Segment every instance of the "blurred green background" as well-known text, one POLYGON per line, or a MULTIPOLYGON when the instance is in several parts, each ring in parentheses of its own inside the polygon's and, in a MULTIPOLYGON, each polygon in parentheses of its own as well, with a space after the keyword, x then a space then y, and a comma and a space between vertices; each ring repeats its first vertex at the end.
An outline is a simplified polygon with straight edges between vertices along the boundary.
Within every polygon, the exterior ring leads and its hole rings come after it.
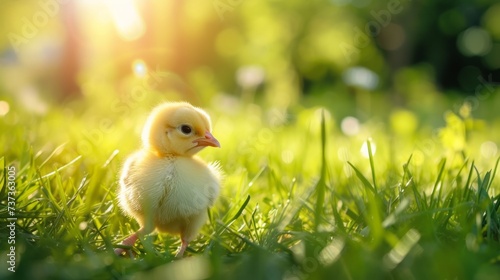
MULTIPOLYGON (((125 98, 132 95, 134 79, 145 79, 147 94, 161 94, 166 99, 184 99, 204 105, 220 94, 260 101, 267 105, 285 109, 304 101, 304 97, 322 97, 329 104, 341 103, 340 113, 359 106, 360 114, 369 114, 378 105, 371 96, 381 95, 387 106, 407 106, 423 111, 431 105, 442 102, 443 96, 492 95, 494 81, 500 82, 500 4, 493 0, 470 1, 342 0, 289 1, 199 0, 177 1, 98 1, 58 0, 22 1, 4 0, 1 4, 0 33, 1 92, 5 99, 22 99, 21 103, 35 104, 37 100, 66 100, 91 95, 94 87, 108 87, 107 93, 125 98)), ((30 109, 44 111, 41 104, 30 109)))
MULTIPOLYGON (((497 169, 500 139, 500 5, 499 1, 365 0, 144 0, 0 0, 0 165, 17 167, 17 190, 19 273, 11 274, 1 268, 0 276, 23 279, 150 278, 169 272, 173 279, 183 279, 189 269, 196 278, 231 279, 327 279, 333 274, 345 279, 497 279, 499 269, 500 203, 497 169), (189 251, 194 257, 171 263, 179 238, 161 234, 136 245, 137 260, 116 258, 111 249, 138 226, 118 209, 115 196, 117 175, 125 157, 140 146, 139 135, 148 112, 160 102, 182 99, 207 109, 214 123, 214 133, 224 148, 204 150, 200 155, 208 161, 218 160, 226 174, 222 195, 213 209, 211 219, 189 251)), ((7 218, 5 172, 0 177, 0 218, 7 218)), ((5 263, 7 244, 0 243, 0 262, 5 263)), ((10 234, 2 223, 0 233, 2 240, 10 234)))
MULTIPOLYGON (((9 125, 21 124, 20 118, 26 113, 39 125, 52 126, 42 121, 43 117, 61 108, 59 125, 71 128, 70 120, 77 118, 83 123, 98 123, 90 131, 90 138, 108 137, 109 131, 117 131, 124 116, 145 115, 154 105, 167 100, 185 100, 226 116, 243 112, 246 105, 255 103, 263 112, 264 122, 273 125, 294 124, 300 110, 322 106, 329 111, 336 127, 346 136, 359 135, 360 124, 381 123, 402 136, 418 132, 428 138, 439 138, 437 129, 446 125, 448 111, 462 118, 476 117, 480 122, 469 122, 468 128, 481 130, 488 157, 496 156, 498 139, 493 136, 500 121, 496 108, 500 106, 499 90, 500 80, 500 4, 495 1, 410 1, 402 0, 378 1, 372 0, 288 1, 200 0, 178 1, 59 0, 21 1, 4 0, 0 5, 0 78, 0 114, 9 125)), ((452 134, 448 139, 449 145, 465 146, 452 134)), ((84 144, 80 144, 78 152, 88 152, 84 144)), ((140 118, 133 130, 138 131, 142 124, 140 118)), ((46 128, 41 133, 50 134, 46 128)))

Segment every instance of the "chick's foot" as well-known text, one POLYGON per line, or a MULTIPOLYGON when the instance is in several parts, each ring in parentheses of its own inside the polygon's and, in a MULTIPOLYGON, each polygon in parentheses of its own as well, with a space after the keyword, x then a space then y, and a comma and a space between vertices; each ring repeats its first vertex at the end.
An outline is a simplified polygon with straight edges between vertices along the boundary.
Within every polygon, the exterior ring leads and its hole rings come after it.
MULTIPOLYGON (((132 247, 135 243, 138 238, 138 234, 136 232, 125 239, 121 244, 121 245, 128 246, 132 247)), ((123 255, 126 252, 130 249, 118 248, 114 250, 114 253, 119 256, 123 255)))

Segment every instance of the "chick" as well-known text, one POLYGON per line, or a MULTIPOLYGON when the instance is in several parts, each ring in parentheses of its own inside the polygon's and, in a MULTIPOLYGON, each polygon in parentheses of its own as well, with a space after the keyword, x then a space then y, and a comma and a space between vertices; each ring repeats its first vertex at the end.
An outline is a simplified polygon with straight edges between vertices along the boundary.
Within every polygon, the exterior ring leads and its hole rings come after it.
MULTIPOLYGON (((154 231, 180 234, 181 244, 176 257, 182 257, 190 241, 194 239, 200 229, 207 219, 207 208, 213 205, 219 193, 220 183, 220 173, 217 165, 208 165, 195 154, 207 146, 220 147, 220 143, 211 133, 211 123, 210 118, 206 112, 185 102, 163 103, 155 108, 149 116, 142 132, 142 140, 143 148, 130 156, 126 161, 121 171, 118 196, 121 208, 128 214, 136 219, 140 226, 139 230, 125 239, 121 244, 129 246, 133 246, 138 237, 146 235, 154 231)), ((123 254, 126 250, 119 248, 114 251, 118 255, 123 254)))

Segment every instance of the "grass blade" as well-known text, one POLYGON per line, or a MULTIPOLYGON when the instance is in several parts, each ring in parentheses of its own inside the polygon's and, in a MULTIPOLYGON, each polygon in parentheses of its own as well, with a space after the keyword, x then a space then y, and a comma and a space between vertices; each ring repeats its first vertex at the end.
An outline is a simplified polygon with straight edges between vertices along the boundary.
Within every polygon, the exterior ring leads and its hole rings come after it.
POLYGON ((238 219, 246 207, 250 200, 250 195, 248 195, 246 199, 242 205, 239 209, 237 213, 229 220, 227 224, 230 224, 237 219, 238 219))
POLYGON ((321 122, 321 169, 320 178, 316 187, 316 191, 317 197, 315 211, 314 210, 315 218, 315 223, 316 231, 318 231, 322 219, 323 219, 324 206, 326 183, 326 169, 327 171, 326 162, 326 132, 325 113, 322 109, 321 122))
POLYGON ((375 189, 369 181, 364 176, 351 162, 347 162, 353 169, 355 171, 356 175, 360 180, 363 184, 364 186, 370 190, 376 195, 377 193, 375 189))
POLYGON ((374 165, 374 161, 372 149, 371 144, 371 139, 368 139, 367 141, 367 145, 369 158, 371 170, 372 176, 373 187, 376 193, 378 193, 378 190, 376 182, 376 175, 374 165))
POLYGON ((432 192, 430 196, 430 199, 429 208, 434 208, 439 202, 442 190, 442 181, 446 163, 446 159, 444 158, 443 158, 438 165, 439 167, 438 175, 434 184, 432 192), (438 196, 436 199, 436 192, 438 188, 439 186, 438 196))

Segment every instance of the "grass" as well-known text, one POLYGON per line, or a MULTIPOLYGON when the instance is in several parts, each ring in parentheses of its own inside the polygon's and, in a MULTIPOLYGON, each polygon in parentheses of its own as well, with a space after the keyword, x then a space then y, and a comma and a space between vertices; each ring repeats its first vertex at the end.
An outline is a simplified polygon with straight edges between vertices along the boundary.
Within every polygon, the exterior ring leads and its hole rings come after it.
POLYGON ((1 143, 3 155, 0 159, 0 219, 7 219, 7 166, 16 167, 16 236, 17 264, 15 274, 5 268, 9 232, 5 225, 0 228, 2 268, 0 278, 31 279, 319 279, 496 279, 500 276, 500 207, 497 158, 481 155, 480 144, 488 140, 498 141, 500 134, 493 134, 495 122, 486 122, 487 128, 481 131, 471 130, 468 124, 477 120, 466 114, 441 125, 441 136, 433 138, 425 123, 411 133, 397 131, 382 119, 374 118, 363 123, 358 134, 349 137, 342 133, 335 118, 335 108, 296 108, 284 115, 271 108, 240 104, 239 111, 215 106, 209 108, 214 120, 214 133, 222 144, 222 149, 206 149, 200 154, 208 161, 218 160, 226 173, 221 196, 210 213, 210 220, 188 250, 189 258, 173 260, 179 243, 178 236, 152 235, 137 243, 133 250, 138 256, 134 259, 116 257, 112 250, 127 235, 138 229, 138 225, 119 211, 116 199, 117 175, 124 158, 139 146, 139 132, 147 112, 159 99, 146 100, 142 103, 124 102, 124 110, 109 109, 114 97, 101 97, 110 100, 99 100, 95 95, 62 107, 54 106, 43 118, 17 108, 3 118, 1 143), (464 138, 465 144, 458 149, 452 140, 464 138), (366 158, 358 150, 366 142, 366 158))

